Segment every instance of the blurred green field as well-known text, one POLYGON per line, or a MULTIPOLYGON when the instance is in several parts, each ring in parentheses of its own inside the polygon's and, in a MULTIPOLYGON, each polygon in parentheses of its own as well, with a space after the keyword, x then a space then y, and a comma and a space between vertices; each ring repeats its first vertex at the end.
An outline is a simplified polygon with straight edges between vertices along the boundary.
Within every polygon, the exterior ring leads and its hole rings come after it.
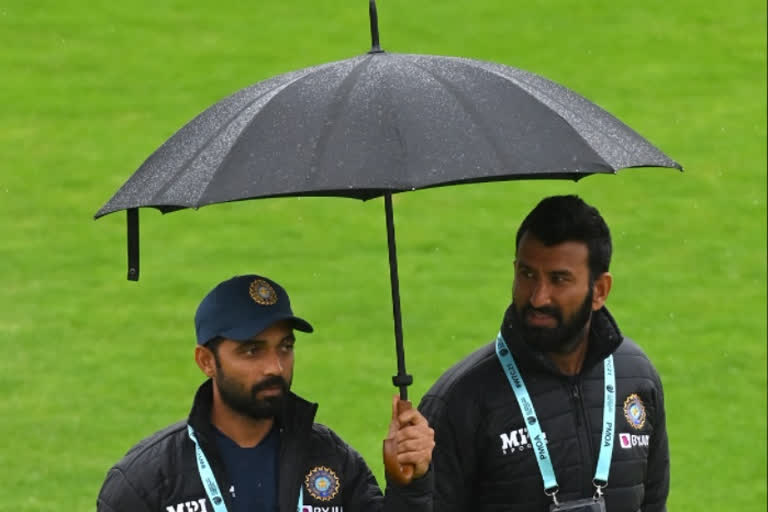
MULTIPOLYGON (((203 378, 192 359, 194 340, 192 315, 201 297, 217 282, 238 273, 259 272, 275 278, 291 291, 295 309, 317 326, 316 334, 299 337, 294 390, 321 404, 319 416, 362 452, 380 478, 380 442, 387 424, 394 360, 383 203, 324 198, 252 201, 166 215, 147 210, 142 216, 142 278, 137 284, 125 280, 125 215, 116 214, 94 222, 91 216, 158 145, 204 108, 241 88, 278 73, 364 53, 369 47, 367 1, 214 2, 10 1, 0 5, 0 317, 0 389, 0 511, 91 511, 106 470, 136 441, 187 414, 194 389, 203 378)), ((395 207, 408 370, 416 376, 411 398, 417 400, 445 368, 493 336, 510 297, 515 230, 523 215, 545 194, 576 192, 600 208, 615 235, 614 289, 608 303, 624 332, 644 346, 660 371, 666 388, 672 462, 671 510, 753 511, 766 510, 766 3, 754 0, 612 2, 464 0, 429 2, 379 0, 382 46, 389 51, 463 56, 494 61, 536 72, 579 92, 619 117, 684 165, 685 173, 659 169, 634 170, 572 182, 506 182, 421 191, 396 196, 395 207)))

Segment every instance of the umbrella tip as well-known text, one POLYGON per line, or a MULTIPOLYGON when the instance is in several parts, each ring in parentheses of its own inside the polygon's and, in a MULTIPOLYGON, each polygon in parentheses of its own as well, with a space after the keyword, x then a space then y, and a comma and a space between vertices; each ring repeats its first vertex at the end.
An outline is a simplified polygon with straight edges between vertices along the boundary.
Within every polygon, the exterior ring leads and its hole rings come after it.
POLYGON ((378 20, 377 12, 376 7, 375 0, 369 0, 369 7, 370 25, 372 45, 371 50, 367 53, 383 53, 383 51, 380 47, 379 39, 378 20))

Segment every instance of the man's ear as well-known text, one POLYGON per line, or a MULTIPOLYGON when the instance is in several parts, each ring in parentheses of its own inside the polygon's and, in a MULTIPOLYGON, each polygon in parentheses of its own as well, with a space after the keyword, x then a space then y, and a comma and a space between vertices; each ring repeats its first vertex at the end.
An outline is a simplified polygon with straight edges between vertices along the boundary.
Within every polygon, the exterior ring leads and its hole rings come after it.
POLYGON ((605 272, 598 276, 593 285, 592 311, 596 311, 602 308, 604 305, 610 292, 612 285, 612 274, 605 272))
POLYGON ((195 360, 198 366, 205 375, 212 378, 216 372, 216 361, 213 353, 209 348, 198 345, 195 348, 195 360))

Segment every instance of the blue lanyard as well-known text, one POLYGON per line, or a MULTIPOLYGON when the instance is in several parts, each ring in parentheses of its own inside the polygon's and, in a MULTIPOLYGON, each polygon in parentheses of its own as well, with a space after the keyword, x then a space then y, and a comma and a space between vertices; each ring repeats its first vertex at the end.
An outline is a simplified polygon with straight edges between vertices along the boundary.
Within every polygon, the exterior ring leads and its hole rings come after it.
MULTIPOLYGON (((188 425, 188 435, 195 445, 196 453, 196 457, 199 474, 209 500, 212 505, 215 512, 227 512, 226 505, 209 463, 204 453, 201 448, 191 425, 188 425)), ((297 508, 297 512, 302 512, 303 506, 303 486, 300 486, 297 508)))
MULTIPOLYGON (((544 484, 545 493, 554 496, 557 492, 558 486, 551 460, 534 407, 522 377, 503 337, 499 332, 496 342, 496 353, 523 413, 531 441, 535 450, 536 458, 544 484)), ((615 379, 613 358, 610 354, 604 361, 604 380, 605 386, 602 436, 598 461, 593 482, 597 489, 597 495, 602 495, 601 489, 607 485, 613 449, 615 412, 615 379)))

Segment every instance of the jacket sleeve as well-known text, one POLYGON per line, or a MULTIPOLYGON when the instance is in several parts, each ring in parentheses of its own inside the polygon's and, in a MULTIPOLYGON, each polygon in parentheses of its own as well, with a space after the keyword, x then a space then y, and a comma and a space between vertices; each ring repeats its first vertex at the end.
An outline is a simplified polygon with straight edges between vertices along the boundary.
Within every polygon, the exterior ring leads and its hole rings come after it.
POLYGON ((108 473, 97 499, 97 512, 152 512, 148 503, 141 498, 134 487, 121 470, 117 467, 113 467, 108 473))
POLYGON ((434 510, 442 512, 462 512, 472 509, 468 499, 472 493, 472 484, 474 480, 475 456, 473 438, 473 427, 468 423, 474 415, 465 409, 461 415, 451 415, 449 408, 442 398, 428 394, 424 396, 419 406, 421 412, 435 431, 435 448, 433 452, 432 469, 434 484, 434 510))
POLYGON ((387 481, 385 500, 384 512, 433 512, 433 506, 434 472, 431 468, 428 472, 419 479, 415 479, 408 485, 402 486, 394 482, 387 481))
POLYGON ((644 502, 642 508, 642 512, 667 512, 666 503, 669 491, 670 471, 669 451, 663 390, 660 378, 654 369, 654 379, 656 383, 655 410, 655 422, 649 450, 644 502))
POLYGON ((375 477, 363 458, 357 451, 332 433, 340 445, 346 452, 344 472, 346 476, 347 488, 344 503, 345 511, 376 512, 432 512, 432 472, 406 486, 399 486, 393 483, 388 483, 386 495, 383 495, 375 477))

